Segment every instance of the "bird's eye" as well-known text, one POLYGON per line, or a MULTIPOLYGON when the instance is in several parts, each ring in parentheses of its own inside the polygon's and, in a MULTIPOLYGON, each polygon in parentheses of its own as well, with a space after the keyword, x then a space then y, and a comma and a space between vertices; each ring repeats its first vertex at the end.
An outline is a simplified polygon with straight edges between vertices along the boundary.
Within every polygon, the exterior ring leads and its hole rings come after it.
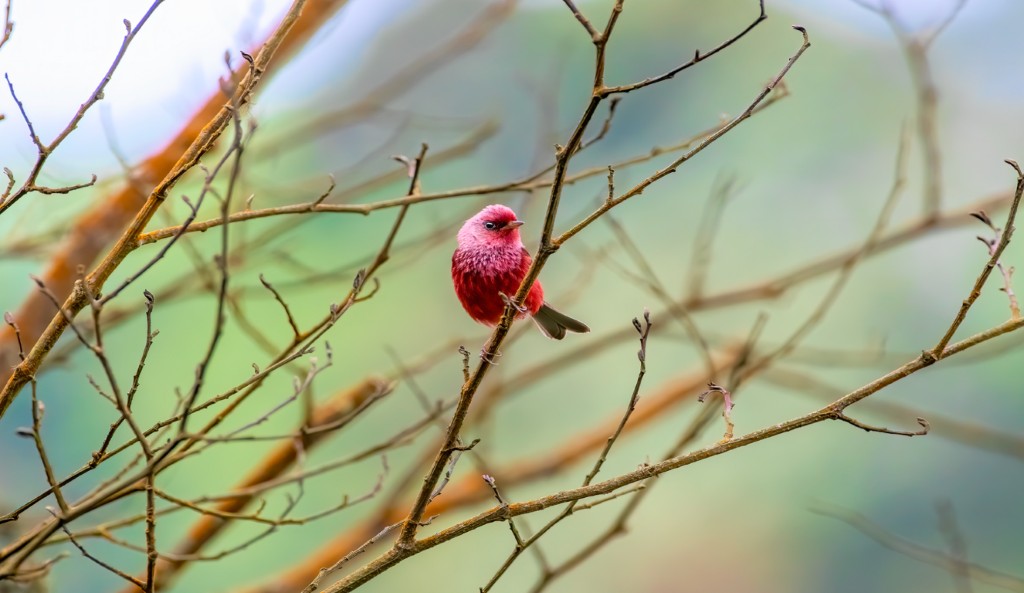
POLYGON ((494 222, 492 221, 488 221, 484 223, 484 227, 489 230, 494 230, 498 228, 498 225, 494 222))

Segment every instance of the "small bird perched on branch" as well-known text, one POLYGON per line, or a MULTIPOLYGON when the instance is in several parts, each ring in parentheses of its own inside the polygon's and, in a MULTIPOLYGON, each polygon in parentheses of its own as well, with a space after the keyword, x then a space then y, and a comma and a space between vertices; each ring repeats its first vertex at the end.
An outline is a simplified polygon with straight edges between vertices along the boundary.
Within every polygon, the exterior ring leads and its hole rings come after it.
MULTIPOLYGON (((463 307, 474 320, 489 326, 495 326, 502 316, 507 299, 515 295, 531 264, 531 256, 522 243, 518 228, 524 224, 510 208, 500 205, 489 205, 464 223, 457 236, 458 246, 452 257, 452 275, 455 291, 463 307)), ((539 280, 534 282, 517 317, 529 314, 543 333, 551 339, 562 339, 568 331, 583 333, 590 331, 588 326, 554 309, 543 301, 543 290, 539 280)))

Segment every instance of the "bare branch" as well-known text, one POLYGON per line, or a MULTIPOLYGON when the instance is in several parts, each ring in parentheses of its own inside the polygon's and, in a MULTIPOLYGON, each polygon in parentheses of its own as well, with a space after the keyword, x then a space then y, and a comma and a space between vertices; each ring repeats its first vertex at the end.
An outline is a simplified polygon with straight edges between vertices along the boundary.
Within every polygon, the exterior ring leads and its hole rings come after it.
MULTIPOLYGON (((1017 177, 1016 187, 1006 221, 1003 226, 1005 230, 1000 235, 998 243, 990 249, 991 257, 976 280, 971 292, 963 302, 956 316, 946 332, 929 354, 938 360, 945 355, 945 349, 959 327, 965 319, 969 310, 980 295, 984 285, 1006 247, 1009 243, 1014 231, 1014 224, 1019 204, 1024 193, 1024 174, 1015 161, 1007 160, 1006 162, 1015 170, 1017 177)), ((1013 318, 1019 318, 1019 314, 1013 318)))
POLYGON ((923 436, 929 433, 930 427, 929 423, 923 418, 917 417, 917 422, 922 428, 917 431, 902 431, 894 430, 883 427, 877 427, 865 424, 841 412, 836 414, 836 419, 850 424, 867 432, 871 432, 912 437, 915 436, 923 436))
MULTIPOLYGON (((9 77, 5 74, 10 91, 28 128, 31 138, 37 149, 38 156, 27 177, 20 188, 9 195, 5 193, 4 198, 0 203, 0 215, 29 193, 35 191, 46 194, 64 194, 82 188, 90 186, 96 182, 96 176, 92 175, 92 180, 86 183, 59 188, 48 188, 37 185, 37 180, 47 159, 54 151, 77 127, 89 109, 102 98, 106 87, 127 51, 128 47, 156 9, 164 0, 155 0, 143 15, 133 29, 128 21, 124 21, 126 33, 112 63, 98 85, 82 104, 66 126, 52 141, 44 145, 36 133, 23 105, 14 92, 14 88, 9 77)), ((8 2, 4 35, 0 45, 7 41, 12 27, 10 20, 10 2, 8 2)))

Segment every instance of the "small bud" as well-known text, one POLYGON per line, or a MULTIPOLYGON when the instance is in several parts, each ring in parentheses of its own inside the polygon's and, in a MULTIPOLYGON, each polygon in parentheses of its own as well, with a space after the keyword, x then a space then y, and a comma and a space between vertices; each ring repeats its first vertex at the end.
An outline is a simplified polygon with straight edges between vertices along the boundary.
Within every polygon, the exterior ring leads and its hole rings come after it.
POLYGON ((975 212, 971 212, 970 215, 984 224, 990 227, 993 227, 993 223, 987 213, 983 209, 975 212))

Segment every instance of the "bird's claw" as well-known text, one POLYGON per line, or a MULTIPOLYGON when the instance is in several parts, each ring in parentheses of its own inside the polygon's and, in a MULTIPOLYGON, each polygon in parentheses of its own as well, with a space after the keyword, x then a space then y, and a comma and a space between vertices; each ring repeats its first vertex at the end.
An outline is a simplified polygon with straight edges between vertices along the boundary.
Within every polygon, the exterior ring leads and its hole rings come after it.
POLYGON ((524 314, 528 312, 528 309, 524 306, 520 306, 515 303, 514 300, 504 293, 499 290, 499 295, 505 305, 511 307, 521 314, 524 314))
POLYGON ((487 349, 483 348, 481 351, 480 358, 484 361, 490 365, 495 366, 499 364, 494 358, 499 358, 503 355, 499 352, 495 351, 493 354, 489 353, 487 349))

